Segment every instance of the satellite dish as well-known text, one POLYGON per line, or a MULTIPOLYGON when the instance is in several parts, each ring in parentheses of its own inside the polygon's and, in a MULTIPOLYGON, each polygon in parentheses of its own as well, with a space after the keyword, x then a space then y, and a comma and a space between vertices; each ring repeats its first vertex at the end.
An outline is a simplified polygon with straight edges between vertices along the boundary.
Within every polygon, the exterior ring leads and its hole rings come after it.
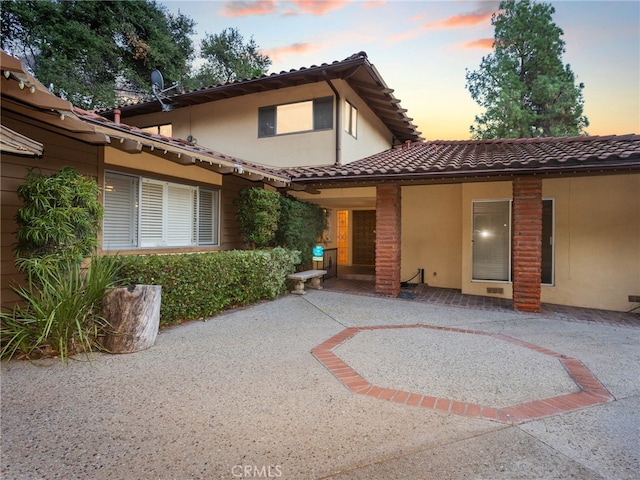
POLYGON ((171 102, 171 100, 168 100, 165 93, 178 87, 178 82, 175 82, 172 86, 165 89, 163 77, 161 73, 158 69, 154 69, 151 73, 151 80, 153 93, 156 98, 160 103, 163 111, 170 111, 173 107, 168 103, 163 102, 163 100, 171 102))
POLYGON ((156 69, 154 69, 151 73, 151 81, 154 92, 161 91, 164 89, 164 82, 163 77, 160 71, 156 69))

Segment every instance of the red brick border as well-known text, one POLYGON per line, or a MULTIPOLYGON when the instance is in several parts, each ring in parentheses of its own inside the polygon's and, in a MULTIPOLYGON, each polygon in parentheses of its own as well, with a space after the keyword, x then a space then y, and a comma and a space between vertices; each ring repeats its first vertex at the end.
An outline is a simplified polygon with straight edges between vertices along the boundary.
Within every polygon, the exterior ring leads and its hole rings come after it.
POLYGON ((405 405, 431 409, 468 417, 473 417, 506 423, 520 423, 549 416, 568 412, 590 406, 599 405, 614 400, 613 396, 579 360, 552 351, 502 334, 452 327, 443 327, 420 324, 396 325, 361 327, 349 327, 312 349, 311 353, 352 392, 405 405), (573 380, 577 384, 581 391, 507 407, 497 408, 440 397, 436 397, 377 386, 370 383, 331 351, 361 331, 387 329, 402 329, 404 328, 423 328, 465 334, 483 335, 514 344, 559 359, 573 380))

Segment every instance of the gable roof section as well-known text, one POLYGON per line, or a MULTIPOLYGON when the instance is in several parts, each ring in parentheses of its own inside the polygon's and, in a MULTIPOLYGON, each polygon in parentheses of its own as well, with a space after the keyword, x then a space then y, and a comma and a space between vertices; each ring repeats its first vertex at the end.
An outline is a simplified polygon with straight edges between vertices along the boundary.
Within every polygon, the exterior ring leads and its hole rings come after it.
POLYGON ((406 184, 414 183, 453 182, 472 179, 480 180, 521 175, 539 175, 582 174, 606 172, 640 171, 640 135, 573 137, 463 141, 438 141, 410 143, 341 166, 304 167, 285 170, 294 183, 321 185, 326 188, 344 186, 344 182, 373 185, 382 181, 390 181, 406 184))
MULTIPOLYGON (((400 101, 392 95, 393 90, 388 87, 374 66, 369 61, 365 52, 359 52, 341 61, 335 61, 330 64, 325 63, 253 78, 234 82, 230 82, 183 93, 178 93, 167 96, 167 101, 176 108, 205 103, 262 92, 337 79, 345 80, 368 105, 392 133, 398 142, 419 141, 421 133, 406 114, 406 110, 400 107, 400 101)), ((160 102, 153 100, 118 107, 123 118, 162 111, 160 102)), ((98 110, 97 112, 113 120, 114 115, 113 110, 98 110)))

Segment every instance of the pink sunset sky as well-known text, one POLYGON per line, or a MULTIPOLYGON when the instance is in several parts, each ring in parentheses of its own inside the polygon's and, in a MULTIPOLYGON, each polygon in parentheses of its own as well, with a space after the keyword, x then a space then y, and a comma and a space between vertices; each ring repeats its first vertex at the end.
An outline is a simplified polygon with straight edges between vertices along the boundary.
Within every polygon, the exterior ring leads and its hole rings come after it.
MULTIPOLYGON (((252 38, 273 61, 269 74, 340 60, 360 51, 365 52, 427 140, 467 139, 475 115, 481 112, 465 87, 465 70, 478 70, 482 57, 492 52, 493 30, 490 17, 498 8, 498 1, 348 0, 294 0, 204 1, 160 1, 170 12, 181 12, 195 20, 197 34, 194 38, 196 45, 205 34, 220 33, 224 28, 235 27, 247 39, 252 38)), ((585 112, 590 122, 589 135, 640 133, 640 1, 548 1, 556 10, 553 20, 564 32, 566 47, 563 62, 570 65, 579 82, 584 83, 585 112)))

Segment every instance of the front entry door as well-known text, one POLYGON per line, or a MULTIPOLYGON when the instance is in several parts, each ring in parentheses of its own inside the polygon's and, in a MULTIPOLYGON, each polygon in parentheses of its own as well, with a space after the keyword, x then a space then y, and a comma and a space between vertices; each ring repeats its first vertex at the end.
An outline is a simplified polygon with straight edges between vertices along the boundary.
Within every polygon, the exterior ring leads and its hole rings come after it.
POLYGON ((376 214, 376 210, 353 210, 353 256, 352 261, 354 265, 375 265, 375 242, 376 214))

